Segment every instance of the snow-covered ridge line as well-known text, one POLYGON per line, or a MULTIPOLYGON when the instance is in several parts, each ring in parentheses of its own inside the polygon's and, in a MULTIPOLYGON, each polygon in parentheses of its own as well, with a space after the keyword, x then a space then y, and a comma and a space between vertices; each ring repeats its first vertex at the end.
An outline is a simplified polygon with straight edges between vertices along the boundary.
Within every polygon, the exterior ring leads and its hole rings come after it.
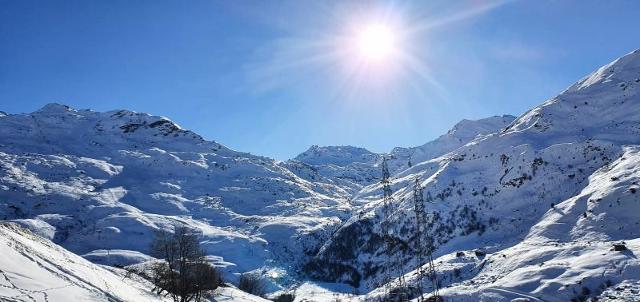
MULTIPOLYGON (((383 156, 387 156, 390 168, 393 173, 409 173, 413 166, 449 153, 486 135, 499 132, 517 118, 509 115, 504 115, 475 120, 464 120, 458 123, 445 134, 432 141, 417 147, 396 147, 385 155, 372 152, 363 148, 348 146, 313 146, 293 159, 283 163, 286 167, 298 176, 309 181, 336 184, 345 189, 353 195, 366 186, 377 182, 380 178, 380 165, 383 156)), ((357 194, 352 197, 357 200, 357 194)))

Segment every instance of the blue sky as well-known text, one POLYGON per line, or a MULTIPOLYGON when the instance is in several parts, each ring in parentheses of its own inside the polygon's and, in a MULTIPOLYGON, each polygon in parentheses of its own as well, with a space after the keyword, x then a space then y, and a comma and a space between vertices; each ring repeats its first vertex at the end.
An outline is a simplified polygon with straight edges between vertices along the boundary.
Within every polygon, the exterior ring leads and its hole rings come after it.
POLYGON ((50 101, 97 110, 127 109, 169 117, 181 125, 237 150, 283 159, 291 158, 312 145, 358 145, 381 153, 395 146, 421 145, 443 133, 459 120, 506 114, 518 115, 556 94, 597 67, 640 47, 639 1, 406 1, 91 1, 0 1, 0 109, 9 113, 32 112, 50 101), (391 22, 402 40, 401 47, 405 58, 355 72, 351 69, 355 59, 343 54, 353 39, 351 29, 370 22, 391 22))

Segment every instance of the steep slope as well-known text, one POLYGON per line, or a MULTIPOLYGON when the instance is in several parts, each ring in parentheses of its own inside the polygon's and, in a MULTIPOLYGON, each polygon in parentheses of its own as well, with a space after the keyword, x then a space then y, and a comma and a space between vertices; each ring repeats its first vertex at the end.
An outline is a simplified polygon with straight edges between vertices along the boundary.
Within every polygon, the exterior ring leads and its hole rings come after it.
MULTIPOLYGON (((561 255, 572 254, 575 260, 592 259, 587 265, 593 268, 582 277, 596 283, 604 280, 592 278, 596 271, 602 272, 610 263, 594 255, 611 248, 612 240, 627 240, 632 251, 637 249, 635 240, 639 236, 628 229, 639 221, 635 206, 620 210, 625 213, 594 214, 584 205, 578 216, 585 218, 567 244, 546 254, 540 249, 529 246, 537 229, 549 222, 550 217, 560 204, 577 202, 573 198, 588 189, 591 183, 598 183, 609 177, 601 172, 633 155, 626 146, 639 145, 640 117, 640 51, 635 51, 603 67, 552 99, 524 114, 501 132, 484 136, 442 157, 415 164, 410 168, 395 174, 393 179, 394 201, 390 216, 385 218, 393 224, 391 236, 395 243, 392 251, 393 271, 385 272, 383 263, 386 259, 380 226, 385 212, 380 201, 380 184, 372 184, 361 191, 357 197, 379 201, 366 205, 341 228, 307 267, 310 274, 324 280, 348 282, 368 291, 381 285, 385 275, 398 276, 414 269, 416 265, 412 252, 415 222, 413 214, 412 188, 416 178, 420 178, 431 214, 428 229, 435 239, 437 261, 442 263, 457 262, 458 266, 441 265, 444 286, 466 281, 469 291, 478 292, 477 284, 500 283, 500 278, 505 286, 528 293, 537 291, 552 296, 560 292, 565 299, 571 294, 542 284, 539 278, 526 279, 536 273, 523 273, 534 269, 527 266, 520 275, 495 274, 494 279, 482 279, 483 273, 490 274, 492 267, 502 267, 505 272, 523 264, 563 260, 561 255), (457 258, 452 253, 482 249, 487 253, 499 256, 490 258, 494 265, 457 258), (590 250, 577 242, 577 237, 585 235, 602 244, 590 250), (512 261, 506 255, 521 254, 531 248, 535 253, 512 261), (605 233, 590 233, 597 228, 605 228, 605 233), (587 221, 600 221, 595 225, 587 226, 587 221)), ((630 266, 629 274, 609 281, 636 280, 640 278, 635 268, 637 264, 621 254, 610 258, 630 266)), ((556 270, 562 282, 574 282, 569 276, 577 273, 566 265, 556 270)), ((629 188, 624 192, 605 188, 601 193, 615 201, 621 197, 617 194, 633 194, 629 188)), ((594 284, 589 283, 590 295, 595 295, 594 284)), ((500 296, 499 290, 495 289, 489 295, 500 296)), ((637 172, 637 166, 632 165, 626 168, 637 172)), ((608 213, 609 203, 602 211, 608 213)), ((558 223, 565 228, 571 224, 558 223)), ((571 231, 566 228, 559 233, 571 231)))
MULTIPOLYGON (((128 273, 122 269, 96 265, 79 256, 72 253, 44 238, 34 234, 14 223, 0 223, 0 297, 1 301, 27 301, 31 302, 44 301, 95 301, 152 302, 173 301, 169 298, 157 295, 151 292, 153 285, 137 275, 128 273)), ((217 288, 211 301, 248 302, 263 302, 268 300, 242 292, 232 287, 217 288)))
POLYGON ((157 301, 170 301, 150 293, 152 286, 148 283, 141 279, 133 277, 124 280, 123 275, 117 273, 113 270, 107 269, 94 264, 58 246, 19 227, 15 224, 4 223, 0 225, 0 283, 0 300, 7 301, 157 301))
MULTIPOLYGON (((439 258, 442 283, 449 286, 442 292, 456 301, 476 301, 480 300, 507 301, 516 298, 528 298, 532 301, 584 301, 589 298, 599 297, 603 300, 634 301, 640 294, 640 260, 636 257, 640 251, 640 201, 635 193, 639 186, 640 176, 640 146, 626 147, 619 159, 599 169, 589 177, 588 185, 576 195, 550 208, 530 230, 522 242, 504 249, 492 249, 485 255, 478 255, 470 250, 460 251, 439 258)), ((377 290, 371 296, 381 293, 377 290)))
POLYGON ((166 118, 122 110, 101 113, 88 110, 79 110, 56 104, 51 104, 32 114, 14 114, 0 117, 0 219, 19 219, 24 224, 78 254, 85 254, 93 261, 113 264, 116 260, 126 264, 144 259, 155 230, 170 229, 173 224, 185 224, 202 232, 202 242, 209 253, 219 257, 219 264, 232 273, 290 265, 316 246, 316 242, 329 234, 348 213, 350 208, 337 190, 324 184, 318 185, 300 178, 271 159, 234 151, 181 128, 166 118))
POLYGON ((458 123, 445 134, 421 146, 407 148, 397 147, 392 150, 390 154, 392 159, 389 163, 391 171, 397 171, 409 168, 415 164, 439 157, 457 149, 468 143, 476 139, 480 139, 485 135, 495 133, 510 125, 517 117, 508 115, 490 117, 478 120, 463 120, 458 123))

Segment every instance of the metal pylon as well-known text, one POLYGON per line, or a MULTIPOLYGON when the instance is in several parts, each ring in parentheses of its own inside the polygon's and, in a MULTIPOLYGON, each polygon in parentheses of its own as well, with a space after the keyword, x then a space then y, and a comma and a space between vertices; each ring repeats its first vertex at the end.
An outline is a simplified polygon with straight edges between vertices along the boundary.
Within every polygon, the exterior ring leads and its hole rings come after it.
POLYGON ((415 250, 418 262, 418 267, 417 288, 419 292, 418 302, 434 301, 444 301, 439 294, 439 287, 435 265, 433 260, 434 240, 429 234, 427 227, 427 216, 425 207, 425 203, 423 195, 423 189, 418 178, 416 178, 413 192, 414 210, 416 218, 416 229, 415 250), (422 281, 426 275, 431 280, 433 289, 431 297, 427 300, 424 296, 422 285, 422 281), (425 262, 427 262, 427 268, 424 267, 425 262))
POLYGON ((381 181, 383 193, 383 216, 381 226, 385 247, 385 273, 384 277, 385 297, 386 301, 408 301, 409 298, 405 290, 406 284, 402 267, 402 262, 399 255, 394 259, 393 252, 396 239, 393 235, 393 229, 391 225, 391 218, 393 211, 393 203, 390 174, 387 162, 387 158, 383 156, 382 169, 382 179, 381 181), (395 265, 400 269, 400 273, 397 282, 392 282, 392 277, 395 265))

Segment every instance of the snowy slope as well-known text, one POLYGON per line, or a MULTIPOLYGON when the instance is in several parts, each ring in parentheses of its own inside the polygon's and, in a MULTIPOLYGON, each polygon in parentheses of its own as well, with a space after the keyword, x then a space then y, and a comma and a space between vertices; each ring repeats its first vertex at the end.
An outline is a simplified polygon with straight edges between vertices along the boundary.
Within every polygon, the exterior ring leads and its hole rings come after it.
POLYGON ((363 148, 348 146, 330 146, 322 147, 314 145, 304 152, 295 157, 297 161, 311 165, 327 165, 329 164, 339 166, 346 166, 356 162, 363 163, 370 163, 375 162, 378 158, 378 154, 373 153, 363 148))
POLYGON ((379 171, 377 164, 381 157, 380 155, 369 151, 363 148, 359 148, 348 146, 313 146, 293 159, 282 163, 282 165, 301 178, 311 182, 320 183, 339 188, 342 198, 349 198, 364 186, 379 180, 379 171))
MULTIPOLYGON (((26 301, 30 302, 41 301, 95 301, 152 302, 173 301, 167 297, 162 297, 151 292, 153 285, 145 279, 118 268, 96 265, 81 257, 70 252, 48 240, 31 232, 17 224, 4 222, 0 224, 0 283, 0 301, 26 301)), ((243 302, 265 302, 269 300, 245 293, 233 287, 220 287, 214 292, 214 296, 210 301, 243 302)))
POLYGON ((445 134, 421 146, 407 148, 397 147, 392 150, 390 154, 392 159, 396 159, 397 163, 391 160, 389 164, 392 171, 410 168, 414 164, 423 162, 446 154, 476 139, 480 139, 485 135, 495 133, 510 125, 517 117, 508 115, 490 117, 478 120, 463 120, 458 123, 445 134))
POLYGON ((329 185, 313 183, 300 178, 271 159, 234 151, 181 128, 166 118, 127 111, 96 112, 88 110, 79 110, 56 104, 51 104, 32 114, 14 114, 0 117, 0 219, 16 220, 70 250, 98 263, 129 264, 143 260, 155 230, 172 228, 173 223, 185 224, 202 232, 202 242, 209 253, 218 257, 218 263, 229 274, 289 265, 305 255, 305 251, 314 249, 349 213, 350 207, 339 191, 329 185))
POLYGON ((0 229, 0 300, 17 301, 168 301, 149 292, 152 286, 140 278, 125 278, 121 275, 113 271, 94 264, 54 244, 19 227, 15 224, 1 223, 0 229))
POLYGON ((482 299, 489 301, 507 301, 520 297, 531 297, 531 301, 567 301, 592 297, 606 297, 611 295, 622 301, 637 301, 640 296, 640 288, 637 283, 640 278, 640 260, 636 257, 640 251, 640 201, 633 191, 640 180, 640 147, 627 147, 619 159, 598 170, 590 176, 588 185, 578 194, 549 209, 531 229, 524 240, 514 246, 478 257, 471 251, 465 251, 465 256, 457 257, 452 254, 441 257, 444 283, 452 285, 443 292, 458 301, 475 301, 482 299), (628 250, 616 251, 612 247, 623 242, 628 250), (620 291, 612 290, 622 283, 629 283, 620 291), (616 296, 605 291, 617 292, 616 296), (457 277, 453 272, 458 269, 457 277))
POLYGON ((531 301, 580 301, 589 297, 599 297, 606 300, 611 296, 620 301, 636 301, 640 296, 638 281, 640 277, 640 261, 636 258, 640 250, 640 202, 633 192, 640 180, 640 147, 627 147, 619 159, 593 173, 589 178, 588 185, 578 194, 549 209, 531 229, 523 241, 513 246, 479 257, 466 250, 463 257, 457 257, 453 254, 441 257, 444 283, 452 285, 443 292, 457 301, 509 301, 514 298, 528 297, 531 301), (614 245, 623 243, 627 249, 622 251, 613 250, 614 245))
MULTIPOLYGON (((346 191, 346 196, 355 194, 364 187, 380 180, 380 170, 383 154, 374 153, 363 148, 348 146, 313 146, 293 159, 282 164, 298 176, 310 182, 323 183, 336 186, 346 191)), ((516 118, 508 115, 491 117, 474 121, 470 120, 464 120, 458 123, 445 134, 432 141, 420 146, 407 148, 397 147, 387 154, 389 164, 391 172, 399 172, 412 167, 413 164, 439 157, 485 135, 497 132, 509 125, 516 118)))
MULTIPOLYGON (((416 264, 411 252, 413 242, 415 219, 412 213, 412 183, 419 177, 432 213, 429 230, 436 238, 438 262, 457 264, 442 266, 443 284, 453 288, 444 292, 452 296, 463 295, 464 289, 471 293, 468 301, 474 301, 482 291, 477 284, 500 285, 502 289, 491 289, 486 302, 518 295, 503 293, 509 290, 542 295, 549 301, 565 301, 581 294, 582 289, 572 283, 580 281, 589 291, 588 297, 599 295, 601 282, 634 282, 640 278, 634 256, 637 249, 638 199, 635 194, 636 180, 624 185, 618 182, 606 183, 617 177, 606 173, 611 169, 619 166, 628 174, 635 174, 639 169, 635 154, 640 141, 640 50, 621 58, 591 74, 556 97, 529 111, 499 133, 486 135, 439 158, 423 161, 395 174, 393 179, 394 207, 390 220, 394 227, 393 235, 397 241, 393 251, 394 268, 388 275, 398 276, 414 269, 416 264), (456 251, 469 251, 481 249, 493 256, 489 262, 478 259, 457 259, 456 251), (618 240, 626 240, 631 252, 619 254, 604 253, 618 240), (618 275, 601 275, 606 269, 620 266, 629 267, 618 275), (539 239, 544 232, 563 234, 562 238, 539 239), (590 204, 582 194, 598 194, 590 204), (569 264, 574 261, 584 262, 584 267, 569 264), (553 269, 544 269, 545 263, 554 263, 553 269), (611 202, 597 204, 598 199, 611 202), (559 284, 568 286, 559 290, 559 284)), ((385 274, 380 222, 384 215, 380 201, 381 189, 378 183, 361 189, 357 197, 376 201, 364 205, 334 236, 306 268, 311 275, 324 280, 346 282, 359 286, 366 292, 379 287, 385 274)))

